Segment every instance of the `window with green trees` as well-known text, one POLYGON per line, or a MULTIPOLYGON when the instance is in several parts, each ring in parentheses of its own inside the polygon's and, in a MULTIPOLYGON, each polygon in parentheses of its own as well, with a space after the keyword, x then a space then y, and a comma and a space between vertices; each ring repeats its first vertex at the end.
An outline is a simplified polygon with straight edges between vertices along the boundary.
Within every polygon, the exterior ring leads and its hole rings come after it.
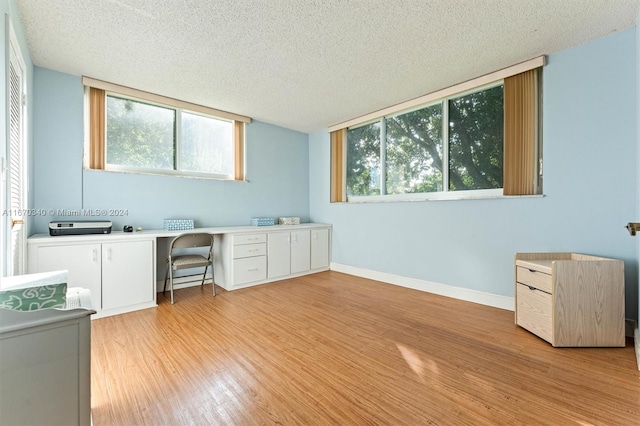
POLYGON ((503 187, 504 94, 502 81, 467 93, 455 95, 421 107, 347 129, 347 148, 346 175, 347 197, 382 195, 443 192, 450 191, 494 189, 503 187))

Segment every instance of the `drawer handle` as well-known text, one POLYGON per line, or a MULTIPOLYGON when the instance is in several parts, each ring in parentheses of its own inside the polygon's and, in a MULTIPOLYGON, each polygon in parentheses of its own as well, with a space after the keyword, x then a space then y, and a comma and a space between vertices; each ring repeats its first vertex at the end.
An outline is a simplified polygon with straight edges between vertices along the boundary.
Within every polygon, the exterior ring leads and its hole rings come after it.
POLYGON ((534 291, 537 290, 535 287, 531 286, 527 286, 529 289, 530 290, 534 291))
POLYGON ((259 250, 257 249, 252 249, 248 250, 248 252, 256 252, 259 250))
POLYGON ((252 268, 248 268, 247 271, 250 272, 254 271, 258 271, 258 268, 256 267, 252 268))
POLYGON ((532 273, 536 273, 537 271, 533 269, 527 269, 532 273))

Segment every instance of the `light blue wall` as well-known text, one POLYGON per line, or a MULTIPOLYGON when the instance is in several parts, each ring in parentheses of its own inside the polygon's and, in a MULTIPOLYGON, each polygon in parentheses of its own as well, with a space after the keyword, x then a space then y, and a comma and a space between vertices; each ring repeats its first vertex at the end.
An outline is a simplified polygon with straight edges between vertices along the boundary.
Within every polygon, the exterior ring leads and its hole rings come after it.
POLYGON ((329 204, 329 135, 325 130, 310 135, 310 208, 312 221, 332 223, 334 227, 332 261, 338 263, 506 296, 513 296, 513 257, 515 252, 572 251, 624 259, 626 272, 626 317, 633 318, 638 311, 638 246, 622 226, 638 215, 638 163, 636 77, 636 36, 634 28, 550 56, 543 77, 543 115, 544 197, 476 200, 352 204, 329 204))
MULTIPOLYGON (((100 171, 82 171, 83 145, 83 89, 80 77, 35 67, 36 108, 34 120, 35 176, 35 198, 33 208, 41 209, 128 209, 128 217, 107 217, 114 223, 114 229, 119 230, 126 224, 147 229, 161 229, 163 218, 183 218, 194 219, 198 227, 224 225, 248 225, 252 216, 300 216, 303 221, 309 221, 308 135, 302 133, 255 121, 246 126, 246 158, 247 182, 235 182, 163 176, 130 174, 100 171)), ((37 218, 35 233, 47 232, 48 221, 71 219, 67 217, 46 216, 37 218)))
MULTIPOLYGON (((13 0, 1 0, 0 5, 2 17, 0 37, 1 43, 4 49, 0 59, 0 82, 0 97, 3 101, 0 110, 0 131, 2 135, 0 139, 0 157, 6 158, 7 147, 6 143, 7 127, 6 119, 7 113, 6 75, 9 47, 7 18, 12 24, 26 66, 27 92, 27 132, 28 144, 27 151, 28 184, 27 202, 30 207, 33 203, 33 166, 32 154, 33 150, 31 126, 33 114, 33 71, 33 65, 28 48, 23 27, 21 23, 17 7, 13 0)), ((8 216, 3 216, 4 221, 0 226, 2 237, 0 243, 3 247, 0 251, 0 256, 4 256, 9 248, 8 230, 11 228, 8 224, 8 216)), ((6 266, 3 258, 0 270, 0 276, 6 276, 6 266)), ((5 191, 3 186, 2 194, 5 198, 2 206, 8 206, 5 191)), ((32 227, 32 223, 28 222, 28 232, 32 227)))

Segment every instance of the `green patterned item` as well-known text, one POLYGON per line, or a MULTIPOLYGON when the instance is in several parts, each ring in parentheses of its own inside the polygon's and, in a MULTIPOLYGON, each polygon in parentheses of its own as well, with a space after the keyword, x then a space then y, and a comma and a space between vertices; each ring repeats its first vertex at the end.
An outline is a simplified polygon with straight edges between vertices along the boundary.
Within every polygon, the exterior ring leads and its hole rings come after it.
POLYGON ((67 283, 45 285, 27 288, 0 291, 0 308, 22 311, 28 311, 53 308, 64 308, 66 304, 67 283))
POLYGON ((41 309, 60 308, 64 308, 66 304, 66 297, 68 277, 68 271, 64 270, 62 271, 56 271, 7 277, 3 278, 0 289, 0 308, 22 311, 29 311, 41 309))

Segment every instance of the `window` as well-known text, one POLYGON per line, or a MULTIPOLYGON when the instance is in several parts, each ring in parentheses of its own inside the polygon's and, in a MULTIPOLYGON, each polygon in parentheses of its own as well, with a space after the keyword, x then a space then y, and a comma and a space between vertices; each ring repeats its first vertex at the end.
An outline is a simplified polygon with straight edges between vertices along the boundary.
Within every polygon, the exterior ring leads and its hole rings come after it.
POLYGON ((180 109, 174 109, 107 94, 106 139, 106 169, 123 169, 172 170, 200 174, 207 174, 222 178, 231 179, 234 173, 233 144, 233 122, 193 113, 180 109))
POLYGON ((221 179, 244 180, 244 123, 251 120, 245 117, 103 82, 84 77, 87 88, 88 153, 86 161, 89 168, 111 170, 207 177, 221 179))
POLYGON ((419 109, 382 118, 375 122, 347 129, 347 195, 351 197, 377 195, 426 193, 435 192, 502 188, 503 126, 503 84, 499 83, 461 96, 451 97, 419 109))
POLYGON ((176 133, 175 129, 176 111, 171 109, 147 104, 142 102, 107 95, 106 136, 106 166, 114 165, 133 168, 174 170, 175 166, 175 157, 176 133))
POLYGON ((540 57, 370 114, 329 127, 331 148, 331 202, 378 200, 452 198, 467 198, 506 195, 534 195, 540 193, 542 180, 539 144, 539 72, 545 61, 545 57, 540 57))

